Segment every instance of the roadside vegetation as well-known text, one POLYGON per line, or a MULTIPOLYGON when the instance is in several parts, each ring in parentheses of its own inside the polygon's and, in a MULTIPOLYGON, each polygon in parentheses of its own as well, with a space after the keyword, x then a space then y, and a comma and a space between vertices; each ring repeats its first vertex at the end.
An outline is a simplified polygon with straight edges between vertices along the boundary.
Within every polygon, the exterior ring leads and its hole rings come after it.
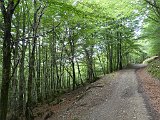
POLYGON ((147 69, 150 74, 151 72, 151 75, 159 79, 160 81, 160 58, 158 58, 156 59, 150 63, 148 65, 147 69))
POLYGON ((25 117, 28 120, 32 120, 34 116, 32 112, 33 108, 39 104, 49 103, 55 101, 59 104, 59 100, 56 100, 60 95, 70 91, 75 90, 87 83, 92 83, 101 75, 109 74, 117 70, 120 70, 127 66, 128 63, 140 63, 148 56, 147 53, 150 50, 151 55, 160 55, 159 51, 159 38, 160 2, 155 0, 107 0, 46 0, 0 0, 0 72, 0 120, 6 120, 9 115, 12 119, 21 120, 25 117), (143 44, 139 42, 141 38, 144 44, 147 42, 149 46, 143 48, 143 44))

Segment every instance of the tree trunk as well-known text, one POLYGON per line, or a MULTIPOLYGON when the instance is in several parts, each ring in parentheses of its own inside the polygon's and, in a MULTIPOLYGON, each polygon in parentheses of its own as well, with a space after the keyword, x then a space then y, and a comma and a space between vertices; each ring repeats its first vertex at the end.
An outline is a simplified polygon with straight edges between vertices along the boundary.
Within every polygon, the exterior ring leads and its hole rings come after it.
POLYGON ((109 62, 110 66, 109 64, 110 68, 109 66, 111 74, 113 71, 113 45, 112 44, 114 43, 110 43, 109 46, 109 50, 110 48, 109 53, 109 62))
POLYGON ((38 48, 36 48, 37 53, 36 51, 37 55, 36 54, 37 59, 37 74, 36 87, 37 91, 36 89, 37 93, 37 102, 41 102, 42 98, 41 91, 41 83, 40 85, 41 81, 41 73, 40 75, 41 71, 41 45, 39 44, 41 44, 39 40, 39 43, 38 48))
POLYGON ((2 82, 1 93, 0 110, 0 119, 2 120, 6 120, 7 111, 8 107, 8 94, 10 82, 11 76, 10 72, 11 74, 11 25, 12 15, 8 14, 6 15, 5 16, 4 21, 5 27, 4 32, 3 49, 3 61, 2 78, 2 82))
POLYGON ((18 97, 18 88, 17 90, 18 86, 17 88, 18 84, 18 78, 17 80, 18 75, 18 71, 17 67, 19 63, 18 56, 19 58, 18 53, 18 47, 19 41, 18 41, 20 33, 19 28, 20 30, 20 25, 19 18, 20 16, 19 11, 16 15, 16 20, 17 24, 16 29, 16 37, 14 41, 14 43, 12 47, 13 47, 12 50, 13 48, 12 52, 13 50, 13 55, 14 65, 12 69, 13 76, 12 81, 12 86, 11 90, 12 90, 11 107, 13 115, 14 116, 18 117, 16 112, 17 112, 18 107, 16 106, 18 106, 17 102, 18 103, 17 99, 18 97))
POLYGON ((121 70, 123 66, 122 65, 122 38, 121 40, 122 36, 120 32, 119 36, 120 34, 119 38, 120 37, 119 52, 119 56, 120 58, 119 61, 120 59, 119 64, 119 69, 121 70))
POLYGON ((73 90, 75 90, 76 86, 76 81, 75 68, 74 60, 75 48, 73 37, 72 39, 70 36, 69 40, 71 52, 71 63, 72 69, 73 83, 73 90))
POLYGON ((3 46, 3 59, 2 63, 3 61, 2 76, 2 83, 1 92, 0 109, 0 120, 6 120, 7 111, 8 107, 8 96, 9 88, 11 77, 11 43, 12 45, 11 38, 11 28, 12 16, 14 12, 15 9, 19 3, 19 0, 17 0, 17 2, 15 5, 14 2, 11 0, 9 1, 7 5, 7 11, 6 9, 4 4, 5 4, 3 0, 0 0, 0 6, 1 10, 4 20, 4 29, 3 46))
POLYGON ((27 120, 32 119, 32 116, 33 118, 31 111, 32 113, 32 109, 31 109, 33 101, 32 98, 33 100, 33 81, 35 78, 34 70, 35 64, 35 54, 37 39, 36 35, 37 33, 37 11, 38 13, 37 8, 37 4, 36 0, 34 0, 34 14, 33 29, 33 40, 32 45, 31 49, 32 48, 30 52, 29 59, 29 68, 28 83, 28 93, 27 97, 28 95, 26 110, 26 116, 27 120))
POLYGON ((87 77, 88 81, 89 82, 91 82, 89 83, 93 82, 95 77, 93 67, 93 59, 92 54, 93 56, 92 52, 93 54, 92 50, 93 52, 93 46, 91 46, 90 50, 88 50, 85 48, 84 48, 86 55, 87 69, 87 73, 88 79, 87 77))

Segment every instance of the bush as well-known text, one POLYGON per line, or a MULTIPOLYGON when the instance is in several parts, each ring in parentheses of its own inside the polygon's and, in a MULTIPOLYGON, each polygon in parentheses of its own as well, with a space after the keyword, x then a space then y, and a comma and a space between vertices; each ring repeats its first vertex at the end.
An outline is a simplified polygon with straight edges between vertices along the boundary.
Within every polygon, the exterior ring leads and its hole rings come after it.
POLYGON ((147 68, 148 72, 150 72, 152 75, 160 80, 160 59, 157 59, 155 60, 150 63, 149 64, 147 68))

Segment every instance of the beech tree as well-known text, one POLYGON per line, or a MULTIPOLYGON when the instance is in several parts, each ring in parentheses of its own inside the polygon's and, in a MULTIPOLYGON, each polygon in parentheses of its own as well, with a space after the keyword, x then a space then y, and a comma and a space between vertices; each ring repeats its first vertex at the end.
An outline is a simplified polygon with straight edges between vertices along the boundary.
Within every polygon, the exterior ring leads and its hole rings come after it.
POLYGON ((13 0, 8 0, 6 4, 4 1, 5 0, 0 0, 0 5, 3 18, 3 22, 4 26, 3 31, 4 31, 3 36, 3 60, 2 77, 2 83, 1 92, 0 109, 0 119, 5 120, 6 118, 8 106, 8 95, 10 82, 12 74, 11 73, 11 52, 12 48, 11 48, 13 43, 11 42, 13 42, 11 38, 11 29, 12 19, 14 12, 20 1, 20 0, 15 1, 13 0))
POLYGON ((143 0, 145 1, 145 5, 146 5, 148 9, 148 13, 146 13, 146 16, 148 16, 145 21, 146 25, 146 26, 143 27, 145 28, 144 31, 143 35, 148 37, 144 37, 144 39, 145 39, 149 42, 148 45, 149 43, 148 47, 150 48, 148 52, 151 54, 149 55, 160 55, 160 51, 159 44, 160 46, 159 37, 159 26, 160 20, 159 22, 160 16, 160 1, 158 0, 152 0, 154 1, 147 0, 143 0))

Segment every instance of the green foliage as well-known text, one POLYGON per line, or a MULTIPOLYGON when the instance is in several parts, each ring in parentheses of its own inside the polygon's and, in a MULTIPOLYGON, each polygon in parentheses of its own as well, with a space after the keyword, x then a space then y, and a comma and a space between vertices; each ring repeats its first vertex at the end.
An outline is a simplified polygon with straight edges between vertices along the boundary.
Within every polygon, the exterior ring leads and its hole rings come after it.
POLYGON ((145 27, 144 32, 143 34, 145 34, 143 35, 147 37, 144 37, 144 41, 148 42, 148 49, 149 47, 148 52, 150 55, 160 55, 160 49, 159 44, 160 46, 159 38, 160 36, 159 31, 159 26, 160 28, 159 23, 154 22, 150 20, 147 20, 149 21, 145 21, 147 22, 145 27))
MULTIPOLYGON (((11 81, 9 97, 9 105, 11 105, 14 100, 16 104, 20 104, 18 99, 21 97, 22 101, 26 101, 29 97, 28 92, 32 94, 31 98, 35 103, 48 101, 54 104, 61 102, 62 100, 54 98, 61 94, 71 90, 85 84, 85 82, 94 82, 98 77, 100 75, 112 72, 120 69, 126 65, 132 60, 137 58, 143 54, 141 47, 143 47, 135 41, 135 30, 139 24, 136 20, 136 18, 141 16, 140 3, 138 0, 134 1, 126 0, 86 0, 80 1, 75 4, 75 0, 36 0, 36 3, 31 0, 26 1, 21 1, 13 16, 12 29, 12 70, 13 72, 17 59, 19 63, 13 77, 16 78, 11 81), (34 64, 30 65, 30 64, 33 59, 34 64), (25 68, 21 71, 20 67, 24 67, 25 68), (32 81, 29 80, 31 74, 32 81), (19 79, 21 75, 24 79, 19 79), (17 55, 14 53, 17 49, 17 55), (22 91, 18 88, 24 89, 22 91), (29 69, 33 67, 33 70, 29 69), (134 12, 136 10, 139 12, 134 12), (23 52, 25 53, 23 57, 23 52), (12 98, 15 98, 13 101, 12 98)), ((0 41, 1 43, 3 38, 2 30, 0 32, 0 41)), ((17 107, 9 106, 9 109, 18 109, 17 107)), ((3 17, 0 17, 0 21, 3 21, 3 17)), ((0 61, 3 57, 1 54, 0 61)), ((4 27, 0 22, 0 26, 4 27)))
POLYGON ((147 42, 148 40, 148 46, 147 46, 149 49, 148 53, 150 54, 148 55, 160 55, 160 49, 159 45, 160 45, 159 39, 160 35, 159 33, 160 27, 159 22, 160 24, 159 18, 160 20, 160 11, 159 13, 160 9, 159 7, 160 5, 160 1, 158 0, 148 1, 145 0, 146 5, 148 5, 147 7, 148 9, 148 13, 145 14, 149 17, 145 20, 144 30, 144 34, 145 38, 144 38, 147 42))
POLYGON ((158 60, 155 60, 150 63, 149 64, 147 68, 148 72, 150 72, 152 75, 160 80, 160 59, 156 59, 158 60))

